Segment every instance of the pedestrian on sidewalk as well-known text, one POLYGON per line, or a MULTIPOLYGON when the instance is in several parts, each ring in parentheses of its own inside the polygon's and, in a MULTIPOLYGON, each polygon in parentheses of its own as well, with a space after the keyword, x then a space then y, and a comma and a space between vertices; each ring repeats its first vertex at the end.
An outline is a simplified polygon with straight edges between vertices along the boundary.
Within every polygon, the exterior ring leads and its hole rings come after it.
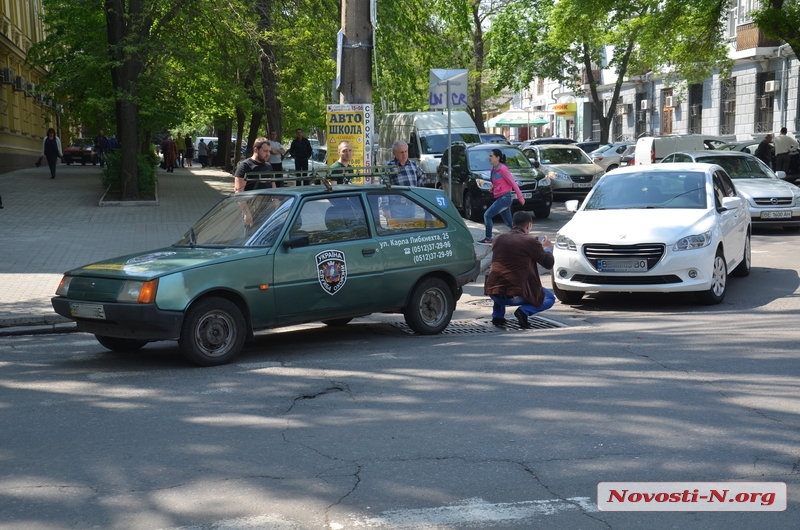
POLYGON ((55 179, 56 166, 57 160, 63 157, 63 153, 60 138, 56 136, 56 132, 54 128, 48 128, 46 137, 43 139, 42 150, 42 156, 46 158, 50 169, 51 179, 55 179))
POLYGON ((527 211, 517 211, 513 217, 511 230, 498 236, 492 247, 492 259, 490 272, 485 283, 485 293, 493 300, 492 324, 501 328, 506 324, 505 313, 506 306, 519 306, 514 314, 521 328, 530 328, 528 317, 552 307, 555 301, 554 293, 542 286, 538 271, 538 264, 551 271, 554 264, 553 243, 545 236, 541 240, 529 234, 532 224, 532 217, 527 211))
POLYGON ((508 228, 512 228, 512 221, 511 208, 515 194, 520 203, 524 205, 525 201, 519 188, 505 163, 506 158, 500 149, 492 149, 489 155, 489 161, 492 166, 490 177, 492 185, 492 192, 495 200, 484 214, 485 238, 477 243, 492 244, 493 216, 500 214, 508 228))
POLYGON ((187 167, 192 167, 192 163, 194 155, 194 150, 193 143, 191 138, 188 134, 185 138, 185 159, 187 167))
POLYGON ((203 138, 201 138, 198 143, 198 157, 201 167, 205 168, 208 164, 208 147, 203 138))
POLYGON ((178 152, 178 155, 176 167, 184 167, 185 151, 186 147, 185 140, 182 136, 182 133, 179 132, 175 141, 178 152))
POLYGON ((177 145, 171 134, 169 135, 162 145, 162 149, 166 170, 169 173, 173 173, 178 155, 177 145))
MULTIPOLYGON (((313 154, 313 149, 308 139, 304 137, 304 130, 299 127, 296 131, 296 138, 292 140, 288 153, 294 160, 295 170, 302 179, 306 178, 309 167, 309 160, 313 154)), ((308 180, 300 180, 296 182, 299 185, 308 185, 308 180)))
POLYGON ((94 149, 96 153, 96 157, 99 162, 101 168, 105 166, 105 155, 108 148, 108 139, 105 135, 103 130, 99 130, 99 134, 94 138, 94 149))
MULTIPOLYGON (((275 177, 281 177, 283 173, 282 158, 286 151, 284 147, 280 144, 276 131, 270 131, 270 155, 268 160, 272 168, 275 173, 275 177)), ((277 187, 283 187, 283 182, 279 181, 275 183, 277 187)))

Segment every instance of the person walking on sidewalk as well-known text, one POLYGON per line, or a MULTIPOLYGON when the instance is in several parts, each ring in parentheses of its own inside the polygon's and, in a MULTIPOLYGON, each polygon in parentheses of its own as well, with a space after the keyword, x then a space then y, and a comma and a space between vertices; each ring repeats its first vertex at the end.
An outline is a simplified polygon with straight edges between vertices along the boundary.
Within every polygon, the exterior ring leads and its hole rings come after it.
MULTIPOLYGON (((270 154, 268 160, 272 168, 275 173, 275 177, 281 177, 283 172, 282 160, 283 156, 286 152, 285 148, 280 143, 278 140, 278 136, 276 131, 270 131, 269 137, 270 149, 270 154)), ((282 180, 274 183, 278 188, 283 186, 282 180)))
POLYGON ((485 238, 477 243, 492 244, 493 216, 500 214, 508 228, 512 228, 512 221, 511 208, 515 194, 520 203, 524 205, 525 201, 519 188, 505 163, 506 158, 500 149, 492 149, 489 155, 489 161, 492 166, 491 175, 492 190, 495 200, 484 214, 485 238))
POLYGON ((162 145, 162 149, 166 170, 169 173, 173 173, 176 166, 176 162, 178 155, 177 145, 171 134, 169 135, 162 145))
POLYGON ((94 149, 96 153, 96 157, 99 162, 101 168, 105 166, 105 155, 108 149, 108 139, 105 135, 103 130, 99 130, 99 134, 94 138, 94 149))
MULTIPOLYGON (((295 170, 302 179, 306 178, 309 167, 309 160, 313 154, 313 150, 309 140, 305 138, 303 129, 299 128, 296 131, 296 138, 291 143, 288 153, 294 160, 295 170)), ((297 181, 297 185, 308 185, 308 180, 297 181)))
POLYGON ((56 136, 56 132, 54 128, 49 128, 46 136, 43 140, 42 149, 42 156, 46 158, 47 160, 51 175, 50 179, 55 179, 56 164, 58 159, 63 158, 63 153, 60 138, 56 136))
POLYGON ((190 136, 186 134, 185 141, 185 165, 192 168, 192 163, 194 155, 194 149, 192 140, 190 136))
POLYGON ((485 283, 485 293, 493 300, 492 324, 499 327, 506 325, 505 312, 506 306, 519 306, 514 314, 521 328, 530 328, 528 317, 552 307, 555 301, 554 293, 542 286, 538 271, 538 264, 551 271, 554 265, 554 258, 552 254, 553 244, 545 235, 541 240, 529 234, 532 224, 532 217, 527 211, 519 211, 514 214, 511 231, 499 235, 493 245, 491 267, 490 272, 485 283))
POLYGON ((198 157, 201 167, 205 168, 208 164, 208 147, 203 138, 201 138, 198 143, 198 157))

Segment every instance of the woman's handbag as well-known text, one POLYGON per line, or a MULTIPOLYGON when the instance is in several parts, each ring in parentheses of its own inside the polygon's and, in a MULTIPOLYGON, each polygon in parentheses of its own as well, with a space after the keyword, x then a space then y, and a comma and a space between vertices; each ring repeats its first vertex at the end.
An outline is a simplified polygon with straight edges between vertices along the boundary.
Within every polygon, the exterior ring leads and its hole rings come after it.
POLYGON ((36 167, 40 167, 42 163, 43 156, 40 156, 38 160, 36 161, 35 165, 36 167))

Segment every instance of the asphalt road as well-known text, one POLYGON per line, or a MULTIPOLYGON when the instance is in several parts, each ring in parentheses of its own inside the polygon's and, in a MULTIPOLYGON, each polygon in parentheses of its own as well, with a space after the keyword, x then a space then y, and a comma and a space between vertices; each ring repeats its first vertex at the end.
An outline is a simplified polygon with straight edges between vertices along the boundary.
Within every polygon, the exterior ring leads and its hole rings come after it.
MULTIPOLYGON (((753 270, 748 278, 732 278, 724 304, 712 307, 697 306, 690 295, 597 295, 574 307, 558 304, 544 315, 564 327, 501 332, 485 324, 490 316, 480 283, 468 285, 454 317, 460 332, 423 338, 405 333, 400 315, 373 315, 336 329, 314 324, 263 333, 229 366, 196 369, 183 360, 175 343, 152 343, 137 354, 111 354, 87 334, 0 337, 0 529, 108 528, 113 529, 454 529, 459 528, 668 529, 797 528, 800 512, 800 372, 796 332, 800 310, 800 235, 771 231, 753 235, 753 270), (780 512, 599 512, 596 507, 598 482, 658 482, 778 481, 788 484, 788 510, 780 512)), ((566 217, 558 213, 536 229, 551 236, 566 217)))

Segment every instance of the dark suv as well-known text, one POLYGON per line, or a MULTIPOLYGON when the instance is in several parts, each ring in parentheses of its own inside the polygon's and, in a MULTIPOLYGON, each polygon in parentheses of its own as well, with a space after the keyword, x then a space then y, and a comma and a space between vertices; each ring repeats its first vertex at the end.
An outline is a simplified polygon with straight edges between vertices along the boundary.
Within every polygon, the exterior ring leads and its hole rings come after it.
MULTIPOLYGON (((506 165, 516 180, 525 199, 525 204, 521 205, 515 197, 512 207, 512 211, 523 210, 532 211, 537 218, 545 218, 549 216, 552 204, 552 192, 550 183, 543 172, 534 167, 517 146, 497 144, 472 144, 456 143, 451 146, 452 158, 452 185, 451 200, 466 218, 476 221, 482 220, 484 212, 494 200, 490 175, 492 167, 489 161, 489 154, 492 149, 500 149, 506 157, 506 165)), ((436 188, 441 189, 448 189, 448 154, 446 150, 437 171, 436 188)))

